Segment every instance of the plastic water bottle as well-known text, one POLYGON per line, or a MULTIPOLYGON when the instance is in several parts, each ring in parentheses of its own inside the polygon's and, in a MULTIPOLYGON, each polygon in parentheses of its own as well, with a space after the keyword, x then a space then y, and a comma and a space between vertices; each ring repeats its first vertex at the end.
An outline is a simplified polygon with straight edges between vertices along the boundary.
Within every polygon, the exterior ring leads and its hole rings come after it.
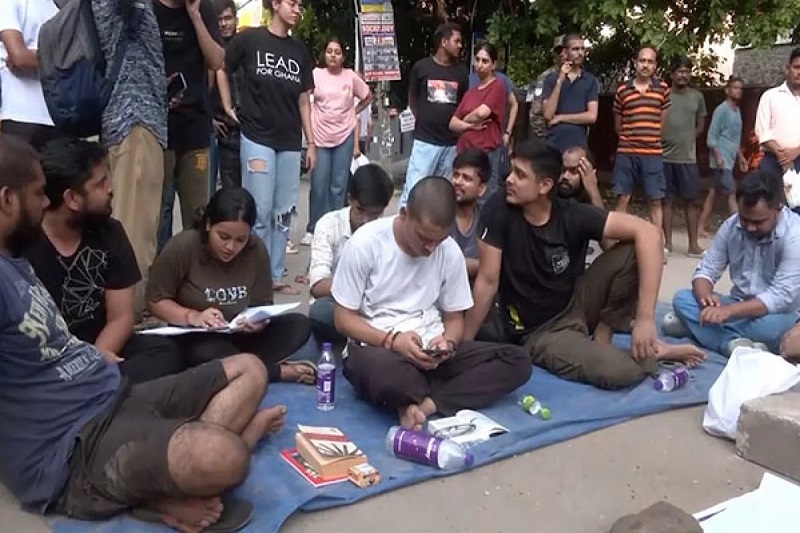
POLYGON ((689 381, 689 373, 687 368, 683 367, 676 367, 669 369, 664 369, 660 370, 655 379, 654 384, 654 390, 661 392, 670 392, 683 386, 689 381))
POLYGON ((521 400, 520 404, 525 411, 534 416, 538 415, 544 420, 549 420, 551 417, 551 412, 549 408, 545 407, 532 395, 527 395, 521 400))
POLYGON ((392 426, 386 434, 386 448, 389 453, 397 457, 444 470, 452 470, 472 465, 474 461, 474 456, 459 445, 451 441, 438 438, 428 433, 410 430, 397 426, 392 426))
POLYGON ((317 409, 321 411, 330 411, 334 409, 335 405, 335 380, 336 366, 332 351, 332 347, 331 343, 323 343, 321 355, 318 361, 317 394, 317 409))

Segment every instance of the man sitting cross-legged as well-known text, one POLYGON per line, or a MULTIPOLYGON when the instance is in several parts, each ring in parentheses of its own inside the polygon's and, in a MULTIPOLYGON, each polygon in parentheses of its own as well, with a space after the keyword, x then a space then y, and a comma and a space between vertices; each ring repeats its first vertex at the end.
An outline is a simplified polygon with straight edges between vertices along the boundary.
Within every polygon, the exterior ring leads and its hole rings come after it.
POLYGON ((658 229, 648 222, 621 212, 607 213, 600 208, 553 196, 556 182, 561 173, 562 159, 557 147, 540 140, 533 140, 517 145, 512 160, 512 170, 506 182, 506 191, 493 196, 483 208, 479 241, 480 267, 473 289, 476 305, 467 313, 465 338, 474 339, 486 317, 496 293, 499 297, 503 325, 502 340, 525 346, 533 362, 566 379, 588 383, 604 389, 620 388, 638 383, 657 368, 657 359, 676 359, 694 363, 702 359, 702 352, 694 347, 673 347, 656 337, 655 310, 662 270, 663 252, 658 229), (586 253, 590 240, 614 239, 621 242, 601 255, 584 274, 586 253), (616 331, 629 331, 634 318, 631 355, 612 345, 612 334, 616 331))
POLYGON ((460 247, 465 258, 469 279, 473 280, 477 273, 479 265, 477 243, 478 239, 477 232, 480 215, 479 202, 485 193, 488 181, 491 174, 491 164, 487 154, 477 149, 468 149, 458 154, 454 161, 452 180, 457 202, 456 217, 449 234, 460 247))
POLYGON ((393 185, 389 176, 379 165, 369 164, 358 168, 348 184, 348 207, 325 214, 317 223, 311 247, 309 278, 311 296, 315 299, 308 310, 315 338, 320 342, 343 342, 344 338, 336 331, 334 324, 334 301, 331 295, 331 284, 344 247, 354 232, 366 223, 374 220, 382 216, 393 195, 393 185))
POLYGON ((282 426, 286 410, 283 406, 257 411, 268 381, 260 360, 244 354, 213 362, 179 374, 132 386, 121 380, 117 365, 108 363, 98 349, 71 334, 57 306, 20 252, 38 238, 44 209, 48 206, 43 171, 31 147, 9 136, 0 136, 0 279, 0 447, 0 479, 28 510, 43 513, 49 511, 83 519, 102 519, 133 508, 143 518, 159 520, 185 533, 197 533, 212 524, 227 525, 221 531, 237 531, 247 522, 253 509, 249 503, 232 499, 220 500, 223 493, 242 482, 248 471, 250 454, 261 437, 282 426))
POLYGON ((484 407, 524 384, 530 376, 531 370, 525 351, 516 346, 476 342, 462 342, 464 323, 463 311, 473 306, 464 259, 457 245, 448 235, 455 218, 456 200, 452 185, 443 177, 428 177, 419 181, 411 190, 407 204, 397 216, 374 221, 362 227, 348 242, 334 277, 332 293, 336 302, 335 319, 337 330, 350 338, 343 372, 360 396, 381 407, 397 411, 402 425, 407 428, 420 429, 428 417, 436 413, 451 415, 461 409, 484 407))
POLYGON ((680 320, 665 322, 665 332, 677 336, 691 335, 700 345, 728 356, 738 346, 756 346, 778 353, 781 337, 795 325, 800 304, 800 218, 784 205, 781 177, 759 170, 745 177, 737 187, 736 196, 739 212, 726 220, 718 231, 710 247, 698 265, 692 281, 692 288, 676 292, 673 302, 675 313, 680 320), (714 287, 725 271, 728 266, 733 287, 729 296, 720 296, 714 292, 714 287))
POLYGON ((46 145, 41 156, 49 205, 45 212, 41 237, 23 252, 39 278, 55 301, 71 332, 81 340, 93 344, 112 363, 119 363, 121 373, 133 383, 139 383, 182 371, 186 366, 182 355, 173 339, 148 335, 134 334, 134 290, 141 277, 132 247, 121 224, 111 217, 112 192, 106 150, 98 144, 81 140, 56 140, 46 145))

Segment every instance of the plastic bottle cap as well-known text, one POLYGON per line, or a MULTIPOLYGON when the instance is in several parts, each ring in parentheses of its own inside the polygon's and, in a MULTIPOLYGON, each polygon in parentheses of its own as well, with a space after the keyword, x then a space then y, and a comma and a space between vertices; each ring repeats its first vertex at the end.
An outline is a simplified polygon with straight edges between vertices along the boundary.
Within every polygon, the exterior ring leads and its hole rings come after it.
POLYGON ((654 388, 656 391, 660 391, 663 390, 664 386, 664 383, 660 380, 656 380, 654 383, 654 388))
POLYGON ((324 342, 322 345, 323 350, 331 350, 332 348, 332 343, 328 342, 324 342))
POLYGON ((533 396, 528 395, 524 397, 522 401, 522 405, 524 409, 528 409, 533 405, 536 400, 533 396))
POLYGON ((472 453, 467 452, 465 455, 464 462, 465 466, 472 466, 474 462, 474 457, 472 453))

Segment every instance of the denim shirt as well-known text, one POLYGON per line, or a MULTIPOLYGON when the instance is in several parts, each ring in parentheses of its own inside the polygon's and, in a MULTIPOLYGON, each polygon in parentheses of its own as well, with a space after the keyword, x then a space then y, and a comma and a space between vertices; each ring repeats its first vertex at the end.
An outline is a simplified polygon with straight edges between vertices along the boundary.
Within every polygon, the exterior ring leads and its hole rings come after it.
POLYGON ((740 300, 758 298, 765 306, 770 314, 795 312, 800 310, 800 217, 784 206, 779 214, 776 226, 771 234, 760 239, 752 238, 741 225, 738 214, 732 216, 724 222, 696 270, 693 279, 706 279, 714 285, 728 267, 733 286, 731 296, 740 300))

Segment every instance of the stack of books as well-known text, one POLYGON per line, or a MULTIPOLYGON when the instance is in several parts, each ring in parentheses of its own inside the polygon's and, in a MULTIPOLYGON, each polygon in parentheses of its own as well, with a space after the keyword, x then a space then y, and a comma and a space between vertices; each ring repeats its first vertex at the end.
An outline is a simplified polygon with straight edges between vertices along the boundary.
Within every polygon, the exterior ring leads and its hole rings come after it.
POLYGON ((298 425, 298 430, 295 436, 296 448, 284 450, 281 454, 285 461, 289 464, 311 484, 316 487, 320 487, 348 479, 348 471, 352 467, 368 463, 367 457, 361 449, 354 443, 338 428, 326 427, 318 427, 298 425))

